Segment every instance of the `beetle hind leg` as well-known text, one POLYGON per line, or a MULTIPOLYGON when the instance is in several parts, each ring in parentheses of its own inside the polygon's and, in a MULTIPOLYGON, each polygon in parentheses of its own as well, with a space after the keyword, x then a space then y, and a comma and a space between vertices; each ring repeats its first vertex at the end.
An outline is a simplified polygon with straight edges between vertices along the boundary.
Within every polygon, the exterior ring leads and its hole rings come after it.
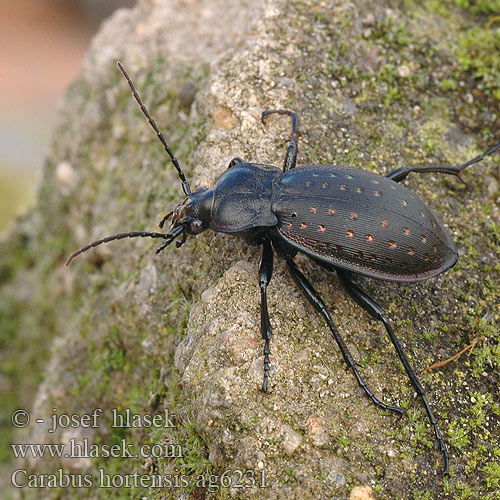
POLYGON ((273 250, 270 241, 265 240, 263 244, 263 249, 261 262, 259 272, 259 282, 261 294, 261 334, 265 342, 264 349, 264 379, 262 387, 262 392, 267 392, 270 367, 270 341, 272 334, 272 329, 269 318, 267 303, 267 287, 269 284, 272 276, 273 268, 273 250))
POLYGON ((286 260, 287 268, 296 284, 316 310, 324 317, 330 329, 332 336, 337 343, 344 359, 349 368, 353 371, 359 385, 375 405, 385 410, 390 410, 400 415, 404 414, 401 408, 387 405, 378 399, 369 388, 357 369, 356 364, 348 348, 332 320, 323 301, 317 292, 308 280, 300 271, 292 259, 289 256, 286 260))
POLYGON ((444 460, 444 472, 446 476, 449 471, 449 459, 446 447, 441 435, 437 420, 432 411, 429 403, 426 397, 424 389, 414 372, 406 355, 393 330, 384 310, 360 288, 352 282, 349 272, 336 268, 339 281, 351 298, 375 319, 382 322, 394 346, 402 364, 415 390, 423 403, 430 422, 434 430, 436 441, 437 441, 444 460))

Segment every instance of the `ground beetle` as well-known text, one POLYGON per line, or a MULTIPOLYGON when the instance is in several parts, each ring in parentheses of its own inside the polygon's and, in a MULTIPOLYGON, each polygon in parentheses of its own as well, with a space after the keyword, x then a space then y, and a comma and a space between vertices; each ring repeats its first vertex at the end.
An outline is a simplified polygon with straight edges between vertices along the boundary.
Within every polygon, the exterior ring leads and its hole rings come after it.
POLYGON ((117 62, 144 114, 164 147, 179 175, 186 199, 160 221, 160 229, 170 217, 172 221, 168 233, 137 231, 117 234, 95 241, 73 253, 66 262, 67 267, 76 256, 100 244, 123 238, 144 237, 158 238, 166 240, 155 252, 161 252, 175 240, 178 248, 185 242, 188 234, 196 235, 208 229, 241 237, 250 245, 262 245, 263 251, 259 274, 261 297, 261 331, 264 342, 264 379, 262 390, 267 391, 270 368, 270 341, 272 334, 267 305, 267 288, 272 276, 274 251, 283 259, 294 281, 315 309, 324 317, 348 367, 352 370, 361 388, 377 406, 402 415, 402 408, 389 406, 380 401, 367 386, 358 370, 354 360, 318 293, 292 260, 299 251, 328 271, 335 272, 346 293, 375 319, 382 322, 415 390, 423 403, 444 460, 444 473, 449 473, 448 454, 436 420, 422 387, 383 309, 353 281, 353 274, 400 282, 415 282, 436 276, 452 267, 459 259, 456 246, 438 217, 413 192, 399 184, 410 172, 437 172, 459 176, 466 167, 478 162, 500 148, 500 142, 473 159, 459 166, 414 166, 398 168, 385 176, 354 168, 329 165, 311 165, 296 167, 298 131, 298 118, 294 112, 286 110, 269 110, 262 113, 262 122, 272 113, 288 115, 292 120, 292 131, 283 169, 271 165, 248 163, 237 157, 230 161, 228 169, 217 179, 213 188, 200 187, 193 192, 168 144, 144 105, 123 66, 117 62))

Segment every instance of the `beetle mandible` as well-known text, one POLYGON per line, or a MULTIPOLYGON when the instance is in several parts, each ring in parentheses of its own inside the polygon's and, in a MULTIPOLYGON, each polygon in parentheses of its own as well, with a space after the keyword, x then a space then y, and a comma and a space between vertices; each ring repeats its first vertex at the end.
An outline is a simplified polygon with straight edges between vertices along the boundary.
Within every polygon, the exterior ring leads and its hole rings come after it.
POLYGON ((200 187, 193 193, 175 156, 142 101, 124 67, 118 61, 118 66, 127 81, 138 104, 157 135, 178 173, 186 199, 161 219, 160 228, 171 218, 171 224, 168 233, 134 231, 108 236, 84 246, 69 257, 66 266, 78 255, 100 244, 123 238, 148 237, 166 240, 155 252, 161 252, 174 241, 179 249, 190 235, 196 235, 208 229, 241 237, 249 244, 262 246, 259 280, 261 299, 261 332, 264 342, 264 378, 262 390, 267 392, 270 367, 270 342, 272 333, 267 304, 267 288, 272 277, 274 253, 285 260, 287 268, 297 286, 326 321, 347 365, 353 372, 360 386, 375 405, 398 414, 404 413, 401 408, 387 405, 378 399, 365 383, 348 348, 336 327, 323 301, 313 286, 297 267, 293 259, 299 251, 328 271, 335 272, 346 293, 375 319, 382 322, 414 389, 423 403, 444 461, 444 474, 449 472, 449 458, 439 427, 421 384, 414 372, 383 308, 363 291, 352 279, 355 274, 398 282, 415 282, 433 277, 451 268, 458 261, 458 253, 454 242, 437 216, 413 192, 399 184, 411 172, 425 173, 437 172, 459 176, 465 168, 480 161, 500 148, 500 142, 466 163, 456 166, 415 166, 401 167, 383 176, 365 170, 331 165, 309 165, 296 167, 298 132, 298 117, 294 112, 286 110, 267 110, 262 115, 262 122, 271 114, 289 115, 292 121, 292 130, 283 168, 264 164, 248 163, 239 158, 234 158, 212 188, 200 187))

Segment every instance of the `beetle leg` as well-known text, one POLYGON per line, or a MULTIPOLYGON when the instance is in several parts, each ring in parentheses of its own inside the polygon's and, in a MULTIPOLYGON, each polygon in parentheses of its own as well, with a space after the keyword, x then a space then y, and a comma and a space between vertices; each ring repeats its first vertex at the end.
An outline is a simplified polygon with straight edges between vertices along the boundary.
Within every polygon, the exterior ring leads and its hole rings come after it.
POLYGON ((378 399, 368 387, 366 383, 357 369, 356 364, 348 348, 336 327, 322 299, 312 285, 297 267, 294 261, 289 256, 286 260, 287 267, 294 281, 298 287, 317 311, 324 317, 330 329, 332 336, 337 343, 344 359, 349 368, 352 370, 360 386, 373 403, 385 410, 391 410, 401 415, 403 412, 402 408, 389 406, 378 399))
POLYGON ((228 170, 229 169, 239 164, 240 164, 244 163, 242 159, 238 157, 234 157, 230 162, 228 166, 228 170))
POLYGON ((181 240, 178 240, 174 243, 176 244, 176 248, 179 248, 186 242, 187 238, 187 230, 185 226, 184 227, 184 231, 183 229, 181 240))
POLYGON ((298 149, 297 146, 297 140, 298 136, 297 132, 292 132, 290 139, 290 143, 288 147, 283 168, 284 173, 296 167, 296 163, 298 149))
POLYGON ((444 459, 445 467, 444 473, 448 475, 449 469, 449 460, 446 447, 441 435, 437 420, 431 409, 423 388, 420 382, 414 372, 406 355, 393 330, 384 310, 360 288, 351 281, 350 273, 337 268, 336 270, 338 278, 342 286, 351 297, 358 304, 375 319, 382 322, 392 342, 414 388, 423 403, 430 422, 433 427, 439 447, 444 459))
POLYGON ((460 177, 461 172, 467 167, 480 161, 500 148, 500 141, 499 143, 489 148, 488 150, 469 161, 461 165, 455 166, 419 166, 401 167, 392 171, 386 175, 386 177, 397 182, 404 180, 410 172, 426 173, 435 172, 450 174, 460 177))
POLYGON ((162 228, 163 228, 166 221, 173 215, 173 211, 171 211, 163 217, 159 224, 159 227, 162 228))
POLYGON ((263 250, 259 273, 259 282, 261 294, 261 334, 265 342, 264 349, 264 379, 262 387, 262 392, 267 392, 268 383, 270 368, 270 341, 272 334, 272 329, 269 318, 267 303, 267 287, 271 279, 273 270, 273 250, 269 240, 265 240, 263 244, 263 250))
POLYGON ((262 122, 265 123, 265 119, 268 115, 276 113, 279 114, 285 114, 289 115, 292 119, 292 132, 290 136, 290 143, 288 147, 283 168, 283 172, 286 172, 296 167, 296 163, 298 148, 297 149, 298 132, 298 118, 297 114, 291 111, 287 110, 267 110, 262 113, 262 122))

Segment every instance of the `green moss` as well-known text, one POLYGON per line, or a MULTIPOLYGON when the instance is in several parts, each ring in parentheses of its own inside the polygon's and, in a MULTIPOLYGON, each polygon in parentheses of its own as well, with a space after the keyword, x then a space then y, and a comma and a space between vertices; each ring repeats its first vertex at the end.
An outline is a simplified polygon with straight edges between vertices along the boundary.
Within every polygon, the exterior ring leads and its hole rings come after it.
POLYGON ((436 15, 447 19, 450 15, 450 10, 447 4, 440 0, 427 0, 425 3, 426 8, 432 12, 436 15))
POLYGON ((0 199, 0 232, 5 231, 9 222, 14 220, 16 215, 25 210, 32 197, 33 186, 31 184, 33 181, 28 182, 34 174, 28 176, 26 172, 19 172, 11 171, 4 164, 0 170, 0 184, 1 188, 0 199))
POLYGON ((433 329, 429 331, 425 330, 423 334, 423 338, 428 341, 430 341, 439 337, 439 334, 437 330, 433 329))
MULTIPOLYGON (((4 243, 0 256, 0 281, 1 285, 0 306, 0 374, 5 381, 0 390, 3 415, 9 415, 17 408, 29 409, 29 397, 41 381, 43 367, 48 356, 47 349, 43 341, 39 345, 34 343, 31 338, 32 331, 49 332, 54 329, 54 320, 52 310, 54 303, 60 296, 54 293, 49 270, 56 259, 52 256, 42 259, 43 269, 40 273, 38 286, 34 288, 35 293, 30 295, 19 283, 31 273, 37 261, 32 250, 34 243, 33 236, 19 229, 4 243), (31 317, 26 317, 27 309, 31 312, 31 317)), ((1 421, 0 432, 0 462, 7 462, 13 458, 8 444, 14 441, 14 429, 10 422, 10 418, 6 418, 1 421)), ((52 240, 49 236, 48 241, 58 241, 56 236, 52 240)))
MULTIPOLYGON (((175 430, 169 429, 167 436, 171 443, 182 443, 182 456, 173 459, 174 468, 180 472, 178 473, 184 474, 193 478, 201 474, 210 474, 213 469, 212 463, 207 459, 208 453, 206 445, 202 437, 198 432, 195 425, 188 419, 184 419, 175 430)), ((191 483, 189 490, 195 489, 195 484, 191 483)))
POLYGON ((453 91, 457 90, 458 86, 456 81, 454 79, 446 78, 441 81, 440 88, 443 91, 453 91))
POLYGON ((363 454, 365 458, 369 461, 373 461, 375 457, 374 450, 372 446, 365 446, 363 450, 363 454))
POLYGON ((442 139, 447 131, 447 124, 446 117, 441 115, 435 115, 433 118, 425 122, 419 129, 419 134, 423 142, 423 148, 427 155, 443 155, 443 151, 446 147, 446 145, 442 139))
POLYGON ((459 36, 459 46, 457 52, 457 58, 463 73, 469 72, 477 79, 481 79, 481 86, 485 91, 490 93, 498 100, 500 100, 500 28, 491 27, 488 31, 479 26, 474 26, 462 32, 459 36))
POLYGON ((343 448, 348 448, 350 445, 350 439, 346 436, 340 435, 337 437, 338 441, 343 448))
POLYGON ((454 0, 457 7, 468 10, 474 14, 498 14, 500 8, 500 4, 498 0, 454 0))
POLYGON ((453 498, 456 500, 461 500, 472 499, 476 496, 475 492, 473 488, 467 484, 457 480, 454 484, 454 488, 456 492, 453 498))
POLYGON ((466 426, 462 420, 458 421, 454 420, 449 424, 447 432, 449 439, 451 445, 458 449, 464 448, 470 444, 470 441, 468 435, 468 430, 466 426))
POLYGON ((369 38, 372 40, 376 40, 385 44, 389 47, 407 47, 416 41, 406 22, 385 16, 378 21, 369 38))

